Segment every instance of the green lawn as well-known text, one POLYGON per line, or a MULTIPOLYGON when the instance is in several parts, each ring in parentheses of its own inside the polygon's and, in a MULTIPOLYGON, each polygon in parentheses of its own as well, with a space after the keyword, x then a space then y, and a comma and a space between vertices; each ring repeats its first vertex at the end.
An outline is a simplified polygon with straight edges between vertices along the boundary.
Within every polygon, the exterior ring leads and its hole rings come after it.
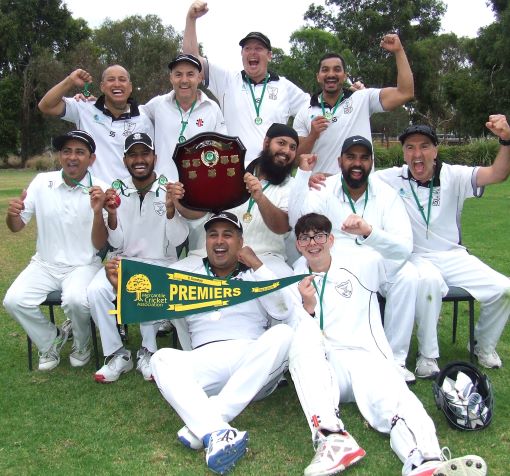
MULTIPOLYGON (((97 474, 196 475, 207 474, 203 455, 184 448, 176 441, 176 431, 183 425, 177 415, 164 401, 154 384, 144 382, 139 373, 131 372, 112 385, 101 385, 94 382, 92 362, 82 369, 71 369, 68 359, 70 344, 63 349, 61 365, 51 373, 29 372, 27 366, 26 336, 20 327, 0 308, 2 327, 0 338, 1 382, 0 475, 84 475, 97 474)), ((251 431, 249 452, 232 473, 240 475, 300 475, 313 456, 308 427, 291 384, 280 390, 264 401, 250 405, 234 422, 235 427, 251 431)), ((488 461, 490 475, 508 475, 510 464, 510 392, 507 382, 510 365, 509 332, 507 328, 497 349, 506 366, 502 369, 486 371, 493 383, 496 398, 494 423, 482 432, 462 432, 449 428, 441 412, 434 407, 430 381, 420 381, 413 388, 435 421, 441 445, 449 447, 455 457, 467 453, 479 454, 488 461)), ((506 275, 510 275, 510 255, 508 250, 510 182, 489 188, 484 199, 467 201, 463 219, 464 242, 472 252, 506 275)), ((342 417, 348 429, 367 452, 367 458, 346 472, 352 475, 401 475, 401 463, 389 448, 389 438, 374 431, 363 420, 354 404, 342 406, 342 417)), ((5 225, 0 227, 0 254, 2 266, 0 293, 2 297, 12 281, 26 265, 35 248, 35 227, 32 222, 28 228, 17 234, 10 233, 5 225)), ((441 365, 455 359, 467 360, 467 309, 462 305, 458 341, 451 344, 451 308, 445 305, 440 323, 441 365)), ((0 171, 0 215, 4 217, 9 198, 16 196, 27 186, 33 173, 25 171, 0 171)), ((134 351, 139 348, 139 335, 135 326, 131 326, 129 347, 134 351)), ((409 365, 413 368, 415 347, 414 342, 409 365)))

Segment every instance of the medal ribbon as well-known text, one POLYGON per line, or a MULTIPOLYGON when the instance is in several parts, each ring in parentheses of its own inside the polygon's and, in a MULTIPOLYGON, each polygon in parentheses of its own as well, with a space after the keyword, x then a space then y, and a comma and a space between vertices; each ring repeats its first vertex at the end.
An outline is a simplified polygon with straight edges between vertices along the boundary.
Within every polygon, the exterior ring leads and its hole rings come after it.
POLYGON ((428 205, 427 216, 425 216, 424 207, 420 203, 416 193, 412 185, 410 177, 408 179, 409 183, 414 199, 426 225, 427 236, 428 235, 429 225, 430 220, 431 208, 433 189, 433 179, 430 180, 429 192, 428 205))
MULTIPOLYGON (((205 264, 206 272, 209 277, 218 277, 213 273, 208 260, 205 260, 205 264)), ((228 280, 229 279, 235 274, 239 271, 239 263, 237 263, 235 269, 230 273, 226 276, 221 278, 222 279, 228 280)))
MULTIPOLYGON (((318 296, 319 296, 320 312, 319 325, 320 323, 320 329, 323 330, 323 298, 325 290, 328 272, 327 271, 324 275, 322 283, 321 291, 319 293, 319 290, 315 282, 315 280, 312 280, 312 283, 315 289, 318 296)), ((311 269, 309 267, 309 272, 312 273, 311 269)))
POLYGON ((127 197, 134 193, 142 194, 151 188, 153 184, 157 181, 159 185, 158 189, 156 191, 156 197, 159 197, 159 189, 167 191, 164 186, 168 183, 168 179, 164 175, 160 175, 160 177, 156 179, 144 187, 140 189, 136 189, 130 188, 121 180, 117 179, 112 182, 112 188, 115 190, 119 190, 122 195, 127 197))
POLYGON ((267 73, 265 78, 264 80, 262 92, 259 102, 258 103, 255 97, 254 90, 254 88, 251 84, 251 80, 247 77, 247 82, 250 90, 254 106, 256 113, 256 118, 260 117, 260 113, 259 113, 263 99, 266 88, 270 75, 267 73))
MULTIPOLYGON (((332 116, 334 116, 339 105, 344 96, 343 91, 337 100, 331 113, 332 116)), ((323 95, 322 92, 320 96, 320 101, 322 110, 322 114, 325 118, 325 108, 323 99, 323 95)))
MULTIPOLYGON (((246 214, 250 214, 251 211, 255 202, 255 201, 250 195, 248 207, 246 214)), ((267 189, 270 184, 269 182, 262 188, 262 192, 263 192, 267 189)))
POLYGON ((89 171, 87 169, 86 176, 88 176, 89 182, 89 186, 87 186, 76 180, 70 177, 62 171, 62 177, 65 181, 66 178, 71 181, 74 185, 83 189, 84 193, 88 193, 92 185, 91 175, 89 171))
POLYGON ((176 104, 180 114, 181 118, 181 129, 179 135, 179 137, 183 136, 183 134, 188 124, 189 119, 192 113, 196 103, 196 98, 193 102, 187 117, 187 119, 185 122, 183 115, 182 110, 179 103, 177 99, 176 100, 176 104))
MULTIPOLYGON (((350 195, 347 187, 343 178, 342 176, 341 180, 342 186, 343 193, 347 196, 351 209, 355 215, 357 212, 353 201, 350 195)), ((363 217, 368 201, 368 189, 369 187, 367 182, 367 184, 365 194, 365 202, 362 215, 361 216, 363 217)))

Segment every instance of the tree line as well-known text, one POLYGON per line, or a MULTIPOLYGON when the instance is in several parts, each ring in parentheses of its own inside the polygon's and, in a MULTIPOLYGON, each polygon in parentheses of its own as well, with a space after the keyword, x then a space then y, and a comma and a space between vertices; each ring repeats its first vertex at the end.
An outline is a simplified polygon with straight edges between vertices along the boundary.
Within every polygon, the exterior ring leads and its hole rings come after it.
MULTIPOLYGON (((326 6, 311 4, 305 14, 304 26, 291 35, 289 55, 274 47, 271 68, 291 80, 310 93, 318 90, 315 77, 319 58, 329 50, 344 55, 351 78, 360 79, 368 86, 381 87, 395 84, 396 74, 394 61, 379 47, 380 38, 387 32, 398 32, 405 47, 415 76, 415 99, 403 109, 385 115, 383 119, 374 114, 372 121, 372 131, 395 135, 411 120, 429 123, 442 132, 460 137, 479 137, 486 133, 483 126, 488 115, 496 112, 509 113, 510 102, 510 0, 487 0, 495 15, 495 22, 479 31, 475 39, 440 33, 441 19, 447 8, 442 0, 326 0, 326 6)), ((42 117, 36 105, 46 91, 76 68, 85 68, 97 79, 91 91, 98 96, 101 71, 108 65, 116 63, 123 65, 130 72, 136 98, 140 103, 169 90, 167 63, 181 48, 182 36, 171 26, 164 25, 156 15, 131 16, 119 21, 106 20, 96 29, 91 29, 83 19, 74 19, 62 0, 0 0, 0 158, 12 153, 21 155, 22 166, 30 156, 40 152, 49 146, 52 136, 67 128, 63 121, 42 117)))

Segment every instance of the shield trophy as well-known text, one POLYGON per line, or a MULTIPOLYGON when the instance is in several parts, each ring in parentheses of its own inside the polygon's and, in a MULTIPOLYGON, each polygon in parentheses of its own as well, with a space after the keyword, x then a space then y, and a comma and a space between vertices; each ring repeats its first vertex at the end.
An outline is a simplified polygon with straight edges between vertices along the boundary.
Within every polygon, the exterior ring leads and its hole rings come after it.
POLYGON ((238 137, 229 136, 217 133, 206 132, 198 134, 186 141, 177 145, 173 155, 173 159, 177 167, 180 181, 184 185, 185 195, 181 202, 185 207, 195 210, 218 212, 238 206, 247 201, 250 195, 247 190, 243 179, 245 172, 244 161, 246 149, 238 137))

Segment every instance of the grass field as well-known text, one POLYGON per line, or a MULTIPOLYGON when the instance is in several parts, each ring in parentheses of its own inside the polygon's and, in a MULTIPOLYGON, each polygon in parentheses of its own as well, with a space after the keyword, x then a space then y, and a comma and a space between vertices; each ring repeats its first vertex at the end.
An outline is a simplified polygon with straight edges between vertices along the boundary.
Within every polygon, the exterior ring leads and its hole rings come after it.
MULTIPOLYGON (((93 362, 79 370, 71 368, 68 359, 70 343, 63 349, 61 365, 51 373, 29 372, 27 365, 26 336, 21 328, 0 307, 2 330, 0 337, 1 380, 0 475, 164 475, 208 475, 203 455, 184 448, 176 441, 176 432, 183 425, 175 412, 165 403, 154 384, 145 382, 134 370, 112 385, 100 385, 93 381, 93 362)), ((266 400, 252 404, 233 422, 235 426, 250 431, 250 451, 231 474, 240 475, 300 475, 313 456, 308 428, 292 385, 279 390, 266 400)), ((510 390, 508 382, 510 363, 510 335, 507 328, 497 349, 505 365, 502 369, 487 371, 495 390, 495 416, 491 427, 481 432, 462 432, 449 428, 442 413, 434 407, 430 381, 420 381, 413 387, 434 420, 441 445, 449 447, 454 456, 469 453, 479 454, 488 461, 490 475, 510 475, 510 390)), ((510 183, 489 187, 483 200, 469 200, 466 204, 463 221, 463 240, 470 250, 500 272, 510 276, 510 253, 508 248, 510 183)), ((341 408, 343 422, 368 454, 364 460, 346 472, 351 475, 389 476, 401 474, 401 463, 389 448, 389 438, 374 431, 364 422, 355 405, 345 405, 341 408)), ((9 285, 26 265, 35 248, 35 223, 17 234, 11 234, 5 225, 0 227, 0 294, 3 298, 9 285)), ((462 305, 457 343, 451 344, 451 308, 445 304, 440 322, 441 366, 452 360, 467 360, 467 310, 462 305)), ((4 217, 9 198, 18 196, 34 174, 28 171, 0 171, 0 215, 4 217)), ((140 342, 136 327, 131 325, 129 348, 135 352, 140 342)), ((408 367, 414 368, 415 342, 408 367)), ((63 321, 60 313, 56 320, 63 321)))

